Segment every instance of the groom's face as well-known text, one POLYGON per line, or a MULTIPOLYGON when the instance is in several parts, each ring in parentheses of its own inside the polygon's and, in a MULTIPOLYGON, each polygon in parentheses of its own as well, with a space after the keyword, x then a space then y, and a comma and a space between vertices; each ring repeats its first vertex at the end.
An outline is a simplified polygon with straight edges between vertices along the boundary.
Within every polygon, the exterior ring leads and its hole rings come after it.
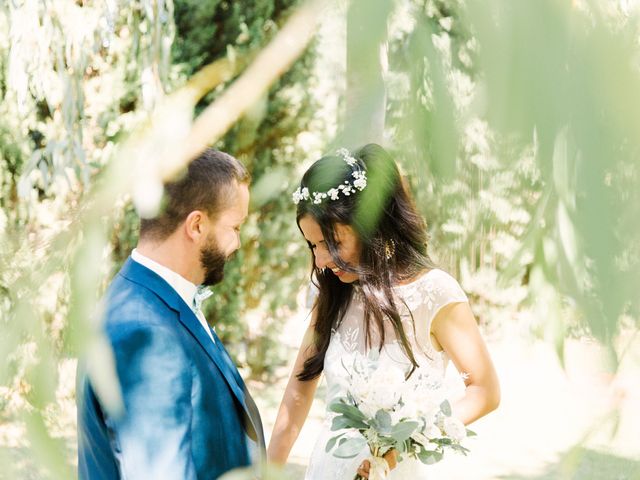
POLYGON ((204 275, 203 285, 210 285, 218 284, 224 278, 224 266, 229 257, 241 246, 240 239, 240 228, 248 216, 249 196, 249 190, 246 184, 236 184, 230 188, 228 204, 223 210, 219 212, 206 239, 204 244, 200 249, 200 262, 204 275))

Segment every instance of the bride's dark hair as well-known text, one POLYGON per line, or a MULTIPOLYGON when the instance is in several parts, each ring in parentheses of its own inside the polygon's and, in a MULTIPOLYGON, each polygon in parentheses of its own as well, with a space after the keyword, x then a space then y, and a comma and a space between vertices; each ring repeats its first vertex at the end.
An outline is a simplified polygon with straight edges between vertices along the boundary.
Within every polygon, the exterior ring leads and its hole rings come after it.
MULTIPOLYGON (((389 320, 403 351, 415 369, 418 365, 404 329, 392 292, 392 285, 413 279, 421 273, 435 267, 427 253, 427 233, 425 221, 418 212, 406 184, 391 156, 378 144, 369 144, 350 154, 358 163, 352 166, 340 155, 325 156, 315 162, 304 174, 300 187, 308 188, 309 192, 325 192, 345 182, 353 184, 353 172, 360 169, 366 172, 368 184, 363 190, 345 196, 342 191, 335 200, 325 197, 321 203, 314 203, 313 197, 299 202, 297 208, 297 221, 308 214, 319 225, 333 261, 340 269, 359 275, 358 283, 363 297, 366 348, 372 347, 372 322, 380 336, 379 349, 383 346, 385 339, 384 319, 389 320), (347 264, 339 258, 335 230, 337 224, 350 225, 361 242, 360 265, 347 264)), ((301 381, 311 380, 321 374, 332 331, 344 317, 354 292, 354 284, 341 282, 330 269, 316 269, 312 250, 311 253, 312 268, 311 279, 320 291, 314 305, 317 314, 314 339, 315 353, 307 359, 302 370, 296 375, 301 381)))

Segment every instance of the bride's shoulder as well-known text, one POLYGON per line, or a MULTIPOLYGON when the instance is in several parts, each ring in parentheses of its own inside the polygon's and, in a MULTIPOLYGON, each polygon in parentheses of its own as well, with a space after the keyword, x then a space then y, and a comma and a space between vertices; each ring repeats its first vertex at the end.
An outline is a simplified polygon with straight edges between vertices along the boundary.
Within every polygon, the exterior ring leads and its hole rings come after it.
POLYGON ((433 268, 422 272, 418 275, 410 282, 398 285, 393 289, 399 294, 406 299, 411 299, 410 303, 415 304, 423 302, 428 300, 429 305, 436 305, 448 303, 454 301, 467 301, 466 295, 457 280, 451 275, 445 271, 437 268, 433 268))
POLYGON ((429 268, 421 271, 411 277, 410 279, 403 281, 397 283, 393 288, 400 289, 415 287, 423 285, 426 283, 431 283, 441 281, 449 281, 453 280, 455 282, 454 278, 443 270, 436 268, 429 268))

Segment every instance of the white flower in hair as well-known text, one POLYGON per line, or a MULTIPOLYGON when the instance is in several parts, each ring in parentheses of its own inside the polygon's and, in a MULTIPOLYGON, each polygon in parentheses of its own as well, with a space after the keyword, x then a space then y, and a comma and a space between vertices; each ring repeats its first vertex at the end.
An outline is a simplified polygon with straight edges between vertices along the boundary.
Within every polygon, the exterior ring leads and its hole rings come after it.
POLYGON ((293 202, 297 205, 300 201, 309 199, 309 191, 307 187, 301 188, 299 187, 292 195, 293 202))
POLYGON ((340 190, 337 188, 331 188, 327 193, 331 199, 332 200, 337 200, 339 196, 340 190))
POLYGON ((348 149, 344 148, 341 148, 336 151, 337 155, 342 157, 345 162, 350 166, 352 166, 357 163, 357 161, 350 153, 348 149))
POLYGON ((327 197, 333 201, 338 200, 342 191, 343 196, 348 196, 364 189, 367 185, 366 173, 362 168, 355 157, 352 156, 348 149, 341 148, 336 151, 336 155, 341 157, 351 168, 357 169, 352 172, 353 182, 346 180, 341 184, 331 188, 325 192, 310 192, 307 187, 299 187, 292 195, 293 202, 297 205, 302 201, 306 201, 311 199, 314 204, 321 204, 327 197))
POLYGON ((357 189, 361 191, 365 188, 367 184, 366 173, 363 171, 356 171, 352 173, 352 175, 355 179, 353 183, 353 184, 357 189))
POLYGON ((313 192, 313 198, 314 196, 313 203, 315 204, 319 204, 321 203, 323 199, 327 197, 327 194, 323 192, 313 192))

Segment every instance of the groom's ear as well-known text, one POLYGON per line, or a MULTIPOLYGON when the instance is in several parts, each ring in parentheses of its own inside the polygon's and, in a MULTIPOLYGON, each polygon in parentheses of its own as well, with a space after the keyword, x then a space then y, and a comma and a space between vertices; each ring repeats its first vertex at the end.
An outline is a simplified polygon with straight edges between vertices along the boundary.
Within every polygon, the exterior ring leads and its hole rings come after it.
POLYGON ((208 223, 209 223, 207 215, 203 212, 199 210, 194 210, 186 218, 183 225, 185 235, 191 240, 198 243, 207 236, 208 223))

